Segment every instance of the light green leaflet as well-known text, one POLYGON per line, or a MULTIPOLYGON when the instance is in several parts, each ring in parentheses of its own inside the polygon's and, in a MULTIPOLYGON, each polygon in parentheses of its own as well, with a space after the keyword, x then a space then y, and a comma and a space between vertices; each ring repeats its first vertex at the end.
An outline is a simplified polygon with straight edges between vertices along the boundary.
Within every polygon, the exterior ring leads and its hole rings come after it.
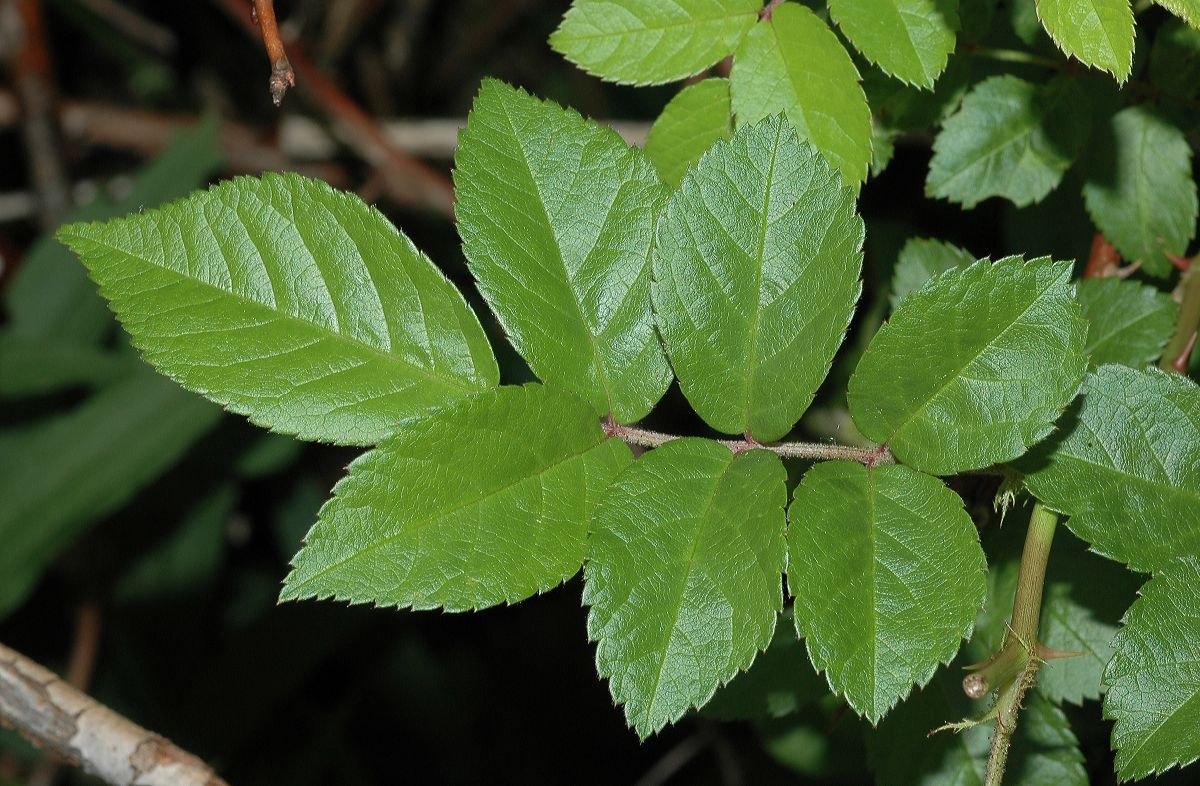
POLYGON ((1062 410, 1075 397, 1083 377, 1086 325, 1072 296, 1071 263, 1009 258, 992 263, 985 261, 943 273, 908 295, 873 339, 848 385, 848 404, 855 423, 866 438, 889 445, 897 458, 931 474, 950 474, 1012 460, 1049 433, 1062 410))
POLYGON ((871 157, 871 115, 856 67, 832 30, 809 9, 791 1, 775 7, 771 19, 757 24, 745 38, 736 53, 730 79, 733 111, 738 124, 753 123, 767 116, 784 111, 803 137, 811 142, 840 173, 844 181, 856 190, 865 179, 871 157))
POLYGON ((1135 106, 1124 109, 1113 116, 1100 144, 1093 145, 1088 161, 1083 195, 1087 211, 1098 227, 1129 262, 1140 261, 1146 273, 1166 278, 1173 269, 1165 254, 1184 254, 1195 235, 1198 209, 1197 188, 1192 176, 1191 149, 1182 130, 1145 106, 1135 106))
MULTIPOLYGON (((984 786, 992 724, 982 724, 958 733, 946 731, 929 736, 930 731, 949 721, 980 713, 981 707, 967 700, 961 688, 961 669, 950 668, 939 674, 927 687, 898 706, 879 726, 869 740, 871 762, 878 786, 984 786)), ((1004 786, 1086 786, 1089 782, 1079 745, 1063 712, 1038 693, 1030 692, 1024 701, 1004 776, 1004 786)))
POLYGON ((717 143, 685 178, 660 220, 654 263, 654 298, 659 330, 684 394, 704 420, 719 431, 769 441, 784 436, 807 408, 841 342, 859 293, 864 225, 855 212, 853 196, 810 144, 801 142, 791 124, 781 115, 739 129, 731 140, 717 143))
POLYGON ((955 46, 955 32, 959 28, 958 0, 829 0, 828 6, 830 15, 858 50, 869 60, 890 75, 910 84, 930 90, 944 69, 955 46))
POLYGON ((952 660, 984 599, 986 561, 975 529, 959 497, 936 479, 898 464, 868 468, 853 462, 836 461, 817 464, 805 474, 789 510, 788 586, 796 600, 794 612, 797 631, 805 639, 813 666, 825 672, 830 685, 861 715, 875 723, 916 684, 926 684, 940 664, 952 660))
POLYGON ((1116 278, 1089 278, 1077 283, 1077 296, 1084 318, 1089 322, 1088 339, 1084 352, 1093 366, 1115 363, 1142 368, 1158 359, 1175 326, 1179 307, 1169 295, 1149 286, 1116 278))
POLYGON ((267 175, 260 179, 240 177, 162 208, 103 224, 72 224, 57 234, 80 255, 137 347, 156 368, 188 387, 265 427, 307 439, 346 444, 371 444, 391 433, 402 418, 498 383, 498 369, 480 324, 452 283, 376 210, 322 182, 291 175, 267 175))
POLYGON ((1103 716, 1116 721, 1111 742, 1116 752, 1116 770, 1122 780, 1138 779, 1178 766, 1185 766, 1200 758, 1200 627, 1200 603, 1196 597, 1200 581, 1200 559, 1193 553, 1169 563, 1142 588, 1139 600, 1128 610, 1114 643, 1116 651, 1103 677, 1107 689, 1103 716))
POLYGON ((1087 65, 1108 71, 1123 83, 1130 75, 1134 45, 1134 19, 1130 0, 1037 0, 1037 12, 1045 29, 1061 50, 1087 65))
POLYGON ((759 0, 575 0, 558 29, 550 36, 550 44, 558 52, 589 73, 610 81, 640 85, 666 83, 694 75, 732 53, 740 40, 757 20, 761 5, 759 0))
POLYGON ((0 437, 0 544, 0 618, 17 607, 34 585, 46 566, 89 525, 106 517, 179 460, 190 446, 220 421, 221 410, 138 365, 124 378, 85 400, 74 411, 0 437))
POLYGON ((1200 30, 1200 0, 1155 0, 1156 3, 1168 9, 1177 16, 1183 19, 1193 28, 1200 30))
POLYGON ((1041 200, 1057 185, 1086 142, 1090 124, 1079 119, 1088 117, 1088 99, 1079 86, 1070 78, 1059 78, 1038 86, 1012 76, 995 76, 978 83, 964 99, 958 112, 946 120, 934 143, 934 153, 926 183, 926 192, 929 196, 948 199, 969 208, 990 197, 1001 196, 1021 207, 1041 200))
POLYGON ((607 439, 587 405, 570 395, 534 384, 488 391, 407 421, 400 432, 353 462, 309 533, 282 590, 281 599, 326 598, 387 606, 458 611, 514 602, 555 587, 578 572, 585 556, 588 522, 595 501, 632 456, 624 443, 607 439))
POLYGON ((646 156, 656 168, 664 183, 673 189, 678 187, 684 175, 715 142, 731 136, 732 128, 729 82, 725 79, 711 78, 685 87, 667 105, 649 130, 644 149, 646 156))
POLYGON ((455 170, 456 210, 464 251, 483 294, 513 343, 540 379, 570 389, 592 404, 596 412, 628 424, 645 416, 665 391, 672 377, 654 328, 650 296, 650 255, 655 217, 667 199, 667 191, 640 150, 628 147, 615 132, 496 80, 486 80, 460 137, 455 170))
POLYGON ((1107 364, 1088 377, 1081 404, 1062 425, 1063 433, 1024 462, 1028 490, 1050 507, 1069 516, 1066 524, 1098 552, 1146 573, 1167 565, 1176 555, 1200 552, 1200 386, 1181 375, 1168 375, 1153 368, 1141 371, 1107 364))
POLYGON ((933 276, 953 268, 967 266, 975 261, 975 257, 967 251, 952 244, 937 240, 921 238, 912 238, 906 242, 899 254, 893 277, 891 301, 893 311, 909 293, 920 288, 933 276))
POLYGON ((783 602, 781 578, 785 566, 784 517, 786 473, 778 456, 763 450, 736 455, 716 442, 694 438, 675 440, 644 455, 617 478, 595 509, 583 600, 589 605, 588 636, 598 643, 596 661, 600 675, 608 679, 614 700, 623 705, 630 724, 643 739, 712 697, 715 690, 749 666, 769 643, 783 602))

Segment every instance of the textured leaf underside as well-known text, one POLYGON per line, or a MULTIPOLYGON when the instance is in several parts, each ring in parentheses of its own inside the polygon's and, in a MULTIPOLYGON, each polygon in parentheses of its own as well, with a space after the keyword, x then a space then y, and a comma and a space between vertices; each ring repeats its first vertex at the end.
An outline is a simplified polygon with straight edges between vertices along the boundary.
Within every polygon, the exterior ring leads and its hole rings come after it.
POLYGON ((134 342, 155 367, 187 387, 268 428, 307 439, 346 444, 371 444, 390 434, 401 419, 498 383, 498 368, 480 324, 455 287, 374 208, 323 183, 293 175, 268 175, 260 179, 240 177, 162 208, 103 224, 73 224, 59 230, 59 237, 80 255, 134 342))
POLYGON ((667 198, 667 191, 640 150, 628 147, 615 132, 496 80, 486 80, 461 134, 454 175, 457 217, 464 250, 482 293, 517 349, 542 380, 569 389, 591 403, 598 415, 612 414, 625 424, 644 417, 665 391, 672 377, 653 325, 650 295, 650 255, 655 217, 667 198))
POLYGON ((1027 488, 1048 506, 1070 516, 1066 524, 1099 553, 1125 563, 1135 570, 1150 572, 1167 565, 1176 555, 1200 552, 1200 386, 1181 375, 1169 375, 1152 368, 1141 371, 1107 364, 1088 377, 1080 406, 1062 426, 1063 431, 1028 459, 1027 488))
POLYGON ((1114 641, 1115 653, 1104 675, 1108 690, 1104 702, 1104 717, 1115 720, 1112 741, 1116 754, 1116 770, 1122 779, 1139 779, 1177 766, 1185 766, 1200 758, 1200 628, 1200 603, 1196 597, 1200 581, 1200 560, 1194 552, 1167 565, 1162 572, 1143 587, 1140 599, 1130 608, 1114 641))
POLYGON ((588 637, 598 642, 596 660, 599 673, 609 680, 613 698, 624 707, 628 722, 644 738, 681 717, 689 708, 705 704, 717 688, 751 665, 758 652, 768 647, 783 600, 781 579, 786 559, 784 507, 786 502, 785 471, 778 457, 763 450, 736 455, 716 442, 686 437, 650 451, 620 475, 596 507, 583 597, 589 608, 588 637))
POLYGON ((808 139, 839 172, 845 182, 855 189, 865 180, 871 158, 871 113, 860 83, 858 70, 833 31, 809 9, 791 1, 775 8, 770 20, 758 23, 744 39, 735 56, 730 78, 733 110, 738 125, 750 123, 784 111, 804 139, 808 139))
POLYGON ((409 420, 397 434, 354 461, 309 533, 281 592, 281 599, 326 598, 387 606, 459 611, 515 602, 556 586, 578 572, 585 555, 589 519, 594 501, 633 456, 622 442, 606 439, 588 405, 571 395, 532 385, 498 388, 409 420))
POLYGON ((985 597, 985 559, 976 531, 959 498, 937 479, 896 464, 869 469, 854 462, 819 463, 805 474, 789 510, 789 590, 796 599, 794 614, 798 633, 804 637, 814 666, 825 672, 830 684, 860 714, 875 723, 916 684, 926 684, 939 664, 952 659, 985 597))
POLYGON ((756 0, 575 0, 558 29, 549 37, 552 48, 589 73, 610 81, 639 85, 671 82, 694 75, 732 53, 741 39, 757 20, 761 3, 756 0))
POLYGON ((1014 459, 1046 435, 1079 388, 1084 373, 1086 328, 1072 295, 1071 264, 1041 259, 1024 263, 1018 257, 947 271, 906 297, 872 341, 849 384, 848 403, 854 422, 867 438, 890 445, 894 454, 917 469, 935 474, 950 474, 1014 459))
POLYGON ((781 115, 739 129, 730 141, 718 143, 687 176, 660 221, 655 257, 653 293, 659 329, 683 393, 705 421, 719 431, 773 441, 787 433, 807 408, 841 342, 860 291, 863 224, 855 212, 853 196, 810 144, 801 142, 791 124, 781 115))

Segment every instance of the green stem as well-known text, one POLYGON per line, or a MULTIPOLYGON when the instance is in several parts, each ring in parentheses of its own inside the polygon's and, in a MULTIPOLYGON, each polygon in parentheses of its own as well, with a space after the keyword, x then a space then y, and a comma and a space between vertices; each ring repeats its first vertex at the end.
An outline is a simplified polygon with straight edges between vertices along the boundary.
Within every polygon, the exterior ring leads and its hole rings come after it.
POLYGON ((1031 685, 1042 660, 1038 634, 1046 570, 1058 517, 1039 502, 1033 508, 1022 555, 1009 632, 999 652, 964 680, 964 689, 971 698, 980 698, 991 690, 999 690, 996 706, 996 722, 984 786, 1000 786, 1022 699, 1031 685))
MULTIPOLYGON (((735 453, 740 453, 755 449, 763 449, 771 451, 782 457, 816 460, 845 460, 858 462, 870 466, 895 463, 895 459, 886 446, 870 447, 857 447, 832 443, 808 443, 804 442, 760 443, 752 439, 738 440, 716 440, 735 453)), ((681 436, 617 424, 607 419, 602 425, 608 436, 618 438, 629 444, 653 448, 680 438, 681 436)))
POLYGON ((1174 333, 1164 349, 1159 365, 1163 371, 1186 373, 1187 359, 1187 351, 1200 327, 1200 262, 1193 261, 1181 275, 1179 286, 1182 295, 1179 314, 1174 333))

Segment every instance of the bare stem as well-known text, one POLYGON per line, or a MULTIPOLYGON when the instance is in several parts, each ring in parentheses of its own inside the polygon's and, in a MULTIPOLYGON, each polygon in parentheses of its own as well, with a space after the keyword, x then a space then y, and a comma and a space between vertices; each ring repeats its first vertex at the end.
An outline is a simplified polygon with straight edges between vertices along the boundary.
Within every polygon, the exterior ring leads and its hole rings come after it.
POLYGON ((273 102, 276 106, 280 106, 287 89, 296 85, 295 73, 288 58, 279 32, 272 0, 253 0, 253 13, 261 31, 267 54, 272 66, 269 87, 273 102))
POLYGON ((1178 289, 1181 294, 1180 309, 1175 331, 1165 348, 1159 367, 1168 372, 1186 373, 1188 366, 1190 355, 1194 348, 1197 332, 1200 328, 1200 265, 1193 261, 1186 268, 1181 275, 1178 289))
MULTIPOLYGON (((771 451, 782 457, 815 460, 842 460, 858 462, 870 467, 885 464, 894 464, 895 460, 886 445, 872 448, 855 447, 833 443, 817 443, 791 442, 767 444, 749 438, 741 440, 716 440, 737 454, 756 449, 763 449, 771 451)), ((676 435, 616 424, 607 420, 604 424, 605 432, 630 444, 654 448, 681 437, 676 435)))

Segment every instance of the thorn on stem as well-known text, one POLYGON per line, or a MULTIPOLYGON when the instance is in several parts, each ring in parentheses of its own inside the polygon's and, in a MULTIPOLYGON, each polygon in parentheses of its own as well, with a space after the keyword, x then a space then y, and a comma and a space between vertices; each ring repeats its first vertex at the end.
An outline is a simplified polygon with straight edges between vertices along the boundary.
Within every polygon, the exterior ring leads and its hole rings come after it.
POLYGON ((1190 356, 1196 345, 1199 331, 1193 331, 1187 343, 1179 355, 1172 362, 1172 369, 1176 372, 1182 374, 1186 374, 1189 366, 1190 356))
POLYGON ((1191 266, 1193 260, 1170 253, 1166 253, 1165 255, 1172 265, 1182 272, 1186 272, 1191 266))

